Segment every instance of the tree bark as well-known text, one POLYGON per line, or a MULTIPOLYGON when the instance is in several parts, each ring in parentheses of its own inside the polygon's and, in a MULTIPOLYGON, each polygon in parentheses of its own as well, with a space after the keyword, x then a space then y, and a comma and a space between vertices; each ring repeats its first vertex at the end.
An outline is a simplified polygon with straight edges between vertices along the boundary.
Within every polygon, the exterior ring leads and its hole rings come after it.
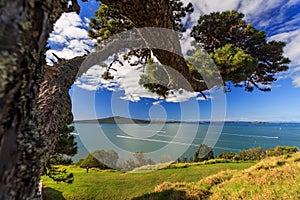
POLYGON ((40 112, 40 116, 42 120, 43 128, 43 133, 44 139, 49 150, 46 155, 48 157, 50 152, 54 150, 56 142, 60 133, 66 124, 69 124, 73 122, 73 116, 71 111, 72 109, 71 100, 69 95, 69 91, 77 76, 80 67, 82 63, 86 58, 86 55, 82 56, 76 57, 70 60, 61 61, 57 63, 53 66, 47 66, 45 72, 45 80, 41 83, 40 90, 38 97, 38 104, 40 112))
POLYGON ((67 4, 67 0, 16 0, 12 1, 0 1, 0 72, 0 161, 0 200, 19 199, 30 199, 39 198, 37 195, 37 188, 43 163, 44 153, 47 149, 47 144, 44 140, 43 129, 43 125, 37 102, 39 87, 43 79, 45 61, 44 56, 46 49, 46 43, 55 22, 62 13, 67 4))

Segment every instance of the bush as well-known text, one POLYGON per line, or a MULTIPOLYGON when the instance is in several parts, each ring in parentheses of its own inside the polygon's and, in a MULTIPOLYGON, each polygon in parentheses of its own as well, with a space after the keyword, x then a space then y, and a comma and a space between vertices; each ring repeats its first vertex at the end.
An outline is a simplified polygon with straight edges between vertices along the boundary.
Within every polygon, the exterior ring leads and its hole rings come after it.
POLYGON ((105 169, 109 169, 109 167, 102 163, 96 158, 91 154, 89 154, 86 159, 85 159, 81 162, 80 167, 85 168, 87 167, 92 168, 92 167, 94 168, 105 169))
POLYGON ((214 155, 212 149, 212 147, 208 147, 207 145, 203 144, 201 144, 197 149, 194 155, 194 162, 201 162, 207 160, 214 159, 214 155))
POLYGON ((194 162, 194 158, 192 157, 189 158, 185 156, 181 156, 183 157, 178 158, 176 162, 179 163, 189 163, 194 162))
POLYGON ((82 163, 85 159, 82 158, 78 160, 75 164, 77 166, 81 166, 82 163))
POLYGON ((219 159, 227 159, 232 160, 234 158, 235 154, 231 152, 223 152, 216 157, 219 159))
POLYGON ((262 147, 258 147, 256 148, 249 149, 247 150, 243 150, 236 154, 233 159, 235 160, 250 161, 255 161, 260 160, 266 157, 266 152, 262 147))
POLYGON ((50 164, 55 165, 69 165, 73 164, 73 162, 71 158, 63 156, 58 156, 50 158, 50 164))
POLYGON ((296 147, 286 146, 277 146, 277 147, 266 150, 261 147, 254 148, 246 150, 243 150, 238 153, 235 154, 231 152, 223 152, 216 157, 222 159, 227 159, 239 161, 256 161, 261 160, 267 157, 274 156, 279 156, 283 155, 292 154, 297 152, 300 150, 296 147))
POLYGON ((49 166, 45 171, 45 175, 52 179, 53 180, 57 183, 62 182, 70 184, 73 183, 74 179, 74 177, 73 173, 68 173, 66 169, 57 167, 55 166, 49 166))
POLYGON ((277 156, 289 154, 295 153, 299 151, 300 150, 296 147, 286 146, 277 146, 277 147, 270 149, 266 151, 267 156, 277 156))
POLYGON ((112 150, 108 151, 100 150, 96 150, 87 156, 84 160, 80 160, 79 166, 84 168, 89 167, 93 167, 101 169, 107 169, 116 168, 117 163, 118 159, 119 158, 117 153, 116 152, 112 150))
POLYGON ((145 158, 144 153, 142 152, 137 152, 133 154, 133 157, 136 159, 131 159, 131 158, 126 161, 121 165, 119 166, 120 170, 125 172, 133 170, 133 169, 148 165, 153 165, 156 163, 153 160, 145 158))

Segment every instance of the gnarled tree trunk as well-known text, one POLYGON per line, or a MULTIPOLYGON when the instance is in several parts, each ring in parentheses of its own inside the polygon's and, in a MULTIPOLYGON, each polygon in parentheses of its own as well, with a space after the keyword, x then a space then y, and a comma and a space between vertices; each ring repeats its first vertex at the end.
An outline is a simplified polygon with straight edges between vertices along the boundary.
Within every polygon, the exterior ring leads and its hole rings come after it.
POLYGON ((0 1, 0 84, 0 200, 19 199, 32 199, 37 198, 37 186, 40 176, 40 172, 43 165, 44 152, 48 149, 43 130, 45 125, 39 111, 37 102, 39 87, 43 79, 45 61, 44 56, 46 49, 46 43, 55 22, 60 16, 67 5, 68 0, 15 0, 11 1, 0 1))
POLYGON ((55 64, 51 67, 46 67, 45 74, 45 78, 40 87, 40 91, 38 97, 38 104, 40 112, 40 116, 42 120, 43 128, 42 132, 43 132, 44 139, 49 150, 48 151, 46 156, 48 157, 51 152, 54 148, 59 134, 62 130, 65 124, 70 124, 73 120, 71 100, 70 101, 69 91, 77 76, 78 70, 86 56, 80 56, 74 58, 70 60, 62 60, 55 64))

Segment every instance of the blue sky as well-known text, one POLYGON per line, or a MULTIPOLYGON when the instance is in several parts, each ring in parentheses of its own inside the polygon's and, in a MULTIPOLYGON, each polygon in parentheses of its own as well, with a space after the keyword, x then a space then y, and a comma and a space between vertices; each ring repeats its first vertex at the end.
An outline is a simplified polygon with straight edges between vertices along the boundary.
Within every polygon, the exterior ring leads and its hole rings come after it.
MULTIPOLYGON (((300 34, 300 0, 201 0, 193 0, 184 2, 192 2, 195 9, 194 13, 186 19, 188 30, 187 35, 190 29, 197 21, 200 15, 207 14, 214 11, 238 10, 244 13, 247 21, 257 28, 266 32, 269 40, 282 40, 288 42, 284 53, 292 60, 289 71, 278 75, 278 80, 272 86, 272 91, 266 93, 256 90, 251 93, 247 92, 242 88, 232 88, 232 91, 225 94, 222 100, 226 109, 225 120, 254 121, 295 121, 300 122, 300 34)), ((70 92, 73 104, 73 112, 75 119, 87 119, 108 117, 114 115, 136 118, 147 119, 199 120, 210 120, 212 111, 216 113, 217 108, 212 106, 213 99, 201 100, 201 95, 185 93, 188 98, 178 97, 171 97, 166 100, 160 99, 149 93, 144 89, 136 86, 140 74, 132 69, 124 67, 119 68, 116 80, 112 82, 101 80, 100 76, 103 71, 101 67, 94 66, 87 74, 77 80, 70 92)), ((93 50, 93 42, 87 37, 88 20, 99 6, 98 2, 92 0, 87 3, 80 3, 82 8, 80 16, 73 13, 64 14, 57 23, 49 40, 50 49, 47 53, 47 57, 51 58, 52 51, 63 58, 71 58, 85 53, 85 49, 93 50)), ((183 42, 183 50, 189 47, 189 42, 183 42)), ((214 96, 208 93, 210 97, 214 96)))

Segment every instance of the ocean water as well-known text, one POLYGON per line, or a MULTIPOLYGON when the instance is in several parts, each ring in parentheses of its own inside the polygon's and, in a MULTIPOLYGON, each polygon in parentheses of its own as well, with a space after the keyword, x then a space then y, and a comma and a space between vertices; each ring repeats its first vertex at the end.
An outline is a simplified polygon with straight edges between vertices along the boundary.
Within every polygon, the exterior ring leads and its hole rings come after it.
POLYGON ((77 132, 76 136, 76 140, 78 144, 78 153, 73 159, 74 161, 87 156, 89 152, 99 149, 110 150, 116 151, 121 158, 127 159, 135 152, 144 152, 147 158, 150 158, 157 162, 176 160, 179 157, 192 157, 197 147, 203 143, 213 147, 214 154, 217 155, 223 152, 237 152, 241 150, 257 147, 262 147, 266 149, 275 147, 280 145, 287 146, 296 146, 300 149, 300 123, 275 123, 255 124, 248 122, 225 122, 223 127, 222 124, 198 123, 186 123, 148 124, 109 124, 87 123, 78 123, 74 124, 77 132))

